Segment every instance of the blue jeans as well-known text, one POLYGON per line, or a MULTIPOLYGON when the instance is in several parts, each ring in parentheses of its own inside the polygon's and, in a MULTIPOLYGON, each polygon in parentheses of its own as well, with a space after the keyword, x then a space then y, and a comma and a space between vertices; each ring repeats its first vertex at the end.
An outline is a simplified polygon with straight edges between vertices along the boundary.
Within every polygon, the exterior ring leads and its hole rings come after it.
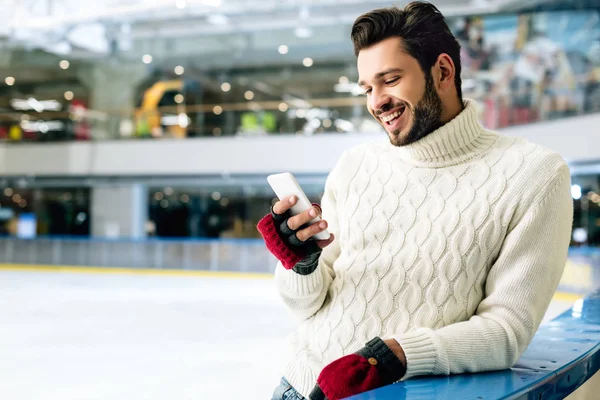
POLYGON ((307 400, 294 389, 288 381, 284 378, 282 378, 279 386, 275 390, 273 394, 272 400, 307 400))

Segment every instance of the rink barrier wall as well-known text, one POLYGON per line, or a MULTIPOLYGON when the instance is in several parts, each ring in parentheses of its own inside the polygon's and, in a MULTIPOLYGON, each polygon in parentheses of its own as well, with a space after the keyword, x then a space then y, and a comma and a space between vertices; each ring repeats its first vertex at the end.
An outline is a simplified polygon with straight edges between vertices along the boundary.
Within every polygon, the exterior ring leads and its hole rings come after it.
MULTIPOLYGON (((247 239, 153 238, 137 239, 121 238, 117 239, 64 236, 45 236, 32 239, 22 239, 11 237, 0 237, 0 264, 58 266, 65 267, 109 268, 116 273, 115 267, 141 273, 173 271, 177 274, 181 271, 210 273, 214 276, 236 277, 235 273, 248 274, 273 274, 277 261, 267 250, 262 239, 247 239)), ((569 259, 559 287, 560 291, 582 296, 594 290, 600 282, 600 249, 590 248, 570 248, 569 259)))
POLYGON ((57 265, 68 266, 103 267, 109 268, 117 266, 122 268, 135 269, 170 270, 252 273, 273 273, 277 261, 266 249, 262 240, 250 239, 160 239, 156 238, 140 239, 122 239, 67 237, 52 236, 33 239, 20 239, 9 237, 0 237, 0 263, 5 264, 57 265))
POLYGON ((572 308, 539 328, 529 346, 513 368, 501 371, 434 377, 415 378, 351 397, 350 400, 400 400, 459 399, 488 400, 504 399, 509 400, 549 400, 562 399, 568 396, 568 400, 588 400, 600 398, 600 305, 600 289, 575 302, 572 308))

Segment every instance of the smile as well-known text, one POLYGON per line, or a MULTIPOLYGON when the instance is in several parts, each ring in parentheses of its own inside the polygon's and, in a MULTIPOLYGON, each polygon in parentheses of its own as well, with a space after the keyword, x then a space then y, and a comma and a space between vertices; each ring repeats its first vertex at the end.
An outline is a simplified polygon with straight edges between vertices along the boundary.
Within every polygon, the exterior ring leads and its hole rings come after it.
POLYGON ((385 116, 380 117, 381 120, 386 124, 390 126, 394 124, 395 120, 402 116, 406 108, 405 107, 401 107, 401 108, 394 112, 385 116))

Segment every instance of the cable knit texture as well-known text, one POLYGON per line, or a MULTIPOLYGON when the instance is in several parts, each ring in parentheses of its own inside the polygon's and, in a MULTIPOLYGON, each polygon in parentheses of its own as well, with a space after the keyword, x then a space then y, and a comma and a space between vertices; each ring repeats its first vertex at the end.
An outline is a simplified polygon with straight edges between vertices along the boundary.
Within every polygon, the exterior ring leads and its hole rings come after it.
POLYGON ((419 375, 460 373, 510 368, 528 345, 539 325, 561 277, 566 260, 573 215, 569 169, 559 155, 523 139, 502 136, 484 129, 478 122, 475 104, 467 99, 465 110, 450 122, 420 141, 404 147, 393 147, 388 140, 358 146, 346 152, 328 177, 322 203, 323 215, 337 239, 322 252, 317 270, 304 277, 278 265, 275 273, 276 283, 282 299, 299 321, 299 326, 291 337, 291 359, 283 374, 300 394, 307 398, 324 366, 341 357, 353 353, 374 337, 395 338, 403 348, 407 359, 406 379, 419 375))

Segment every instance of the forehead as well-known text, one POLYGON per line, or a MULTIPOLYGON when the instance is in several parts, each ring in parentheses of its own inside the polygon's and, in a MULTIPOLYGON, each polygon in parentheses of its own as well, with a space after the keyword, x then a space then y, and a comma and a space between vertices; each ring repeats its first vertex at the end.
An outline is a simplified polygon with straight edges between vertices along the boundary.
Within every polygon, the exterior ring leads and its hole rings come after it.
POLYGON ((417 60, 406 52, 403 47, 401 38, 397 37, 390 37, 370 47, 364 49, 359 52, 357 60, 357 67, 360 81, 369 82, 376 78, 376 75, 382 71, 396 68, 408 71, 419 66, 417 60))

